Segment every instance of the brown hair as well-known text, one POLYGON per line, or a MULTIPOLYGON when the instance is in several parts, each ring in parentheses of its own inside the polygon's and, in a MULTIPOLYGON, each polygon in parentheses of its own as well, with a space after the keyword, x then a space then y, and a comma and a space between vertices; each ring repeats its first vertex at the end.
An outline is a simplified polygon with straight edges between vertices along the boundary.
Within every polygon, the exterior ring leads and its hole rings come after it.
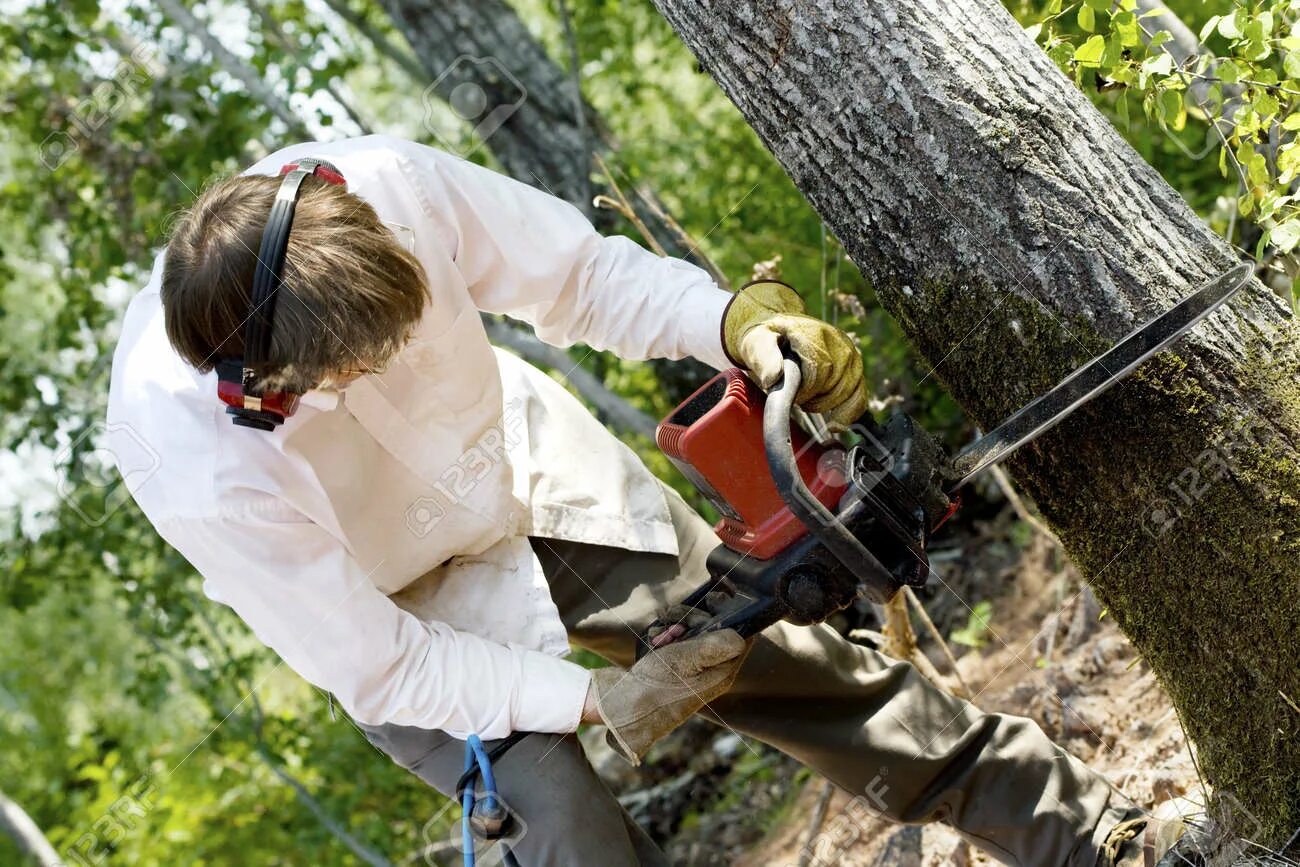
MULTIPOLYGON (((302 181, 273 318, 270 362, 260 379, 261 388, 306 391, 341 370, 386 363, 401 347, 420 318, 429 295, 426 275, 416 257, 402 247, 367 202, 341 188, 311 176, 302 181)), ((173 228, 167 250, 161 286, 166 332, 173 347, 189 363, 205 373, 221 358, 243 356, 244 323, 250 312, 251 287, 262 233, 281 182, 279 177, 235 175, 207 188, 173 228)))

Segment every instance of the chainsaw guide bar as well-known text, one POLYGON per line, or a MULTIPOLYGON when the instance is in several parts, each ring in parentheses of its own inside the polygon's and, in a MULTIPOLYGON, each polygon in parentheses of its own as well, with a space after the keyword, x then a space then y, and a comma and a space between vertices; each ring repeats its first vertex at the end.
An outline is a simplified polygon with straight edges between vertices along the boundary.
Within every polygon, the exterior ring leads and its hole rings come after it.
POLYGON ((1167 311, 1129 334, 1106 352, 1081 366, 1053 388, 1017 411, 998 426, 963 449, 952 461, 950 473, 953 482, 948 492, 955 491, 984 469, 1002 461, 1018 449, 1052 428, 1076 410, 1122 380, 1144 361, 1170 345, 1225 302, 1243 286, 1252 274, 1252 265, 1243 262, 1220 275, 1167 311))

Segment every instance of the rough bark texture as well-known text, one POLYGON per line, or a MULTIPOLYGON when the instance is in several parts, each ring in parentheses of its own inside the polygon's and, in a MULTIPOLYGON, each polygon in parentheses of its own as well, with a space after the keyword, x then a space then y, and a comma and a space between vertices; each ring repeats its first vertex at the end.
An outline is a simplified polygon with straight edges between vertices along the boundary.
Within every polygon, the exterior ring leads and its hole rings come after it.
MULTIPOLYGON (((481 87, 489 106, 513 106, 499 126, 489 123, 483 143, 511 176, 566 200, 580 208, 602 232, 624 228, 616 211, 592 207, 595 194, 612 195, 598 169, 597 155, 612 163, 613 141, 596 113, 576 91, 576 79, 555 63, 504 0, 382 0, 397 27, 411 45, 438 97, 457 106, 456 88, 466 85, 481 87)), ((710 271, 722 286, 727 283, 666 214, 666 209, 650 191, 622 190, 638 222, 667 255, 685 258, 710 271)), ((685 398, 714 372, 697 362, 667 364, 651 362, 664 389, 675 401, 685 398)))
MULTIPOLYGON (((882 300, 962 405, 986 428, 1087 358, 1230 264, 1236 258, 1034 45, 1003 7, 989 0, 654 0, 673 26, 748 119, 869 277, 882 300)), ((1284 841, 1300 821, 1300 692, 1300 398, 1295 323, 1278 300, 1254 282, 1231 306, 1019 457, 1011 466, 1179 707, 1209 781, 1241 802, 1260 822, 1259 837, 1284 841)))

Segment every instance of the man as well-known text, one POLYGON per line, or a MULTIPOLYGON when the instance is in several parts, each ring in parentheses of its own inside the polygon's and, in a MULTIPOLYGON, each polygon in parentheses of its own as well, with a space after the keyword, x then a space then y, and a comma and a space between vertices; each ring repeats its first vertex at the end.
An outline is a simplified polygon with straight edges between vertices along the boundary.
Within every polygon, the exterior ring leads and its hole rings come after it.
POLYGON ((780 748, 900 822, 947 821, 973 842, 1007 863, 1029 865, 1141 864, 1141 834, 1172 827, 1136 820, 1102 779, 1054 745, 1027 719, 985 713, 936 689, 908 666, 844 640, 828 627, 774 626, 749 643, 728 631, 665 645, 634 665, 637 635, 705 579, 704 557, 717 541, 710 528, 553 380, 487 342, 478 311, 507 314, 531 324, 542 339, 563 347, 578 341, 633 359, 694 357, 719 369, 739 364, 767 387, 778 376, 782 338, 801 357, 801 405, 846 424, 866 408, 860 355, 847 335, 805 314, 794 290, 768 282, 731 296, 686 262, 656 257, 624 238, 602 238, 570 205, 453 156, 389 137, 289 147, 205 191, 177 226, 146 287, 130 304, 113 368, 109 420, 158 452, 161 467, 134 495, 151 523, 203 574, 205 593, 230 607, 301 676, 335 696, 376 746, 446 795, 462 772, 463 739, 533 731, 497 760, 496 777, 504 799, 528 824, 514 851, 521 864, 655 864, 664 858, 592 772, 573 733, 582 722, 607 725, 614 748, 636 763, 657 739, 695 713, 780 748), (617 666, 592 673, 564 658, 571 642, 598 652, 617 666))

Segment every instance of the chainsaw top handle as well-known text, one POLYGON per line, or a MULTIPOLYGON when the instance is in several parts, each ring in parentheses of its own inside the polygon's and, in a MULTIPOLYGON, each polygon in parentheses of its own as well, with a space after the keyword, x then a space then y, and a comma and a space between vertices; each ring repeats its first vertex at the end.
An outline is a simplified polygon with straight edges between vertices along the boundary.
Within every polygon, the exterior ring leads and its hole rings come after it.
POLYGON ((795 397, 801 385, 802 375, 797 356, 782 340, 783 376, 768 392, 763 412, 763 436, 768 466, 778 492, 790 510, 860 583, 867 593, 878 601, 886 601, 897 588, 896 580, 880 561, 848 529, 842 520, 823 505, 809 490, 799 470, 791 436, 791 418, 795 397))

